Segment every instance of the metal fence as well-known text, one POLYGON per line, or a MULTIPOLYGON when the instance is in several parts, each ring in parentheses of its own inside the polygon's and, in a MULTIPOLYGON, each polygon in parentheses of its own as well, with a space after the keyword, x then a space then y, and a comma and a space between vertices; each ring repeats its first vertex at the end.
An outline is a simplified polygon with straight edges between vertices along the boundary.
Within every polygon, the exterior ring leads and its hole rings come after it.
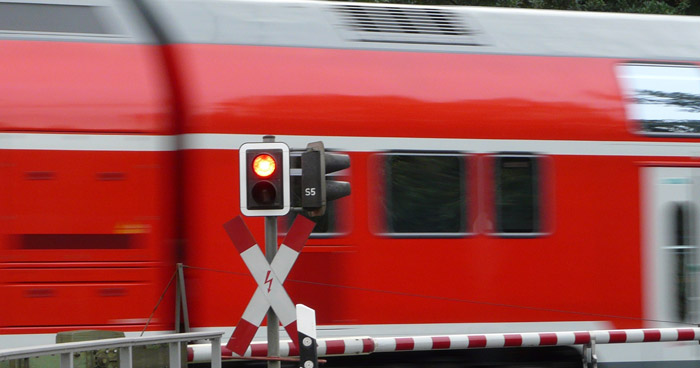
POLYGON ((221 339, 224 331, 216 332, 198 332, 128 338, 119 338, 67 343, 0 350, 0 362, 49 355, 60 355, 60 368, 73 368, 73 358, 75 353, 95 350, 114 349, 119 351, 119 368, 133 368, 133 347, 158 344, 169 344, 169 368, 182 368, 182 354, 181 343, 190 341, 203 340, 208 340, 211 346, 211 368, 221 368, 221 339))

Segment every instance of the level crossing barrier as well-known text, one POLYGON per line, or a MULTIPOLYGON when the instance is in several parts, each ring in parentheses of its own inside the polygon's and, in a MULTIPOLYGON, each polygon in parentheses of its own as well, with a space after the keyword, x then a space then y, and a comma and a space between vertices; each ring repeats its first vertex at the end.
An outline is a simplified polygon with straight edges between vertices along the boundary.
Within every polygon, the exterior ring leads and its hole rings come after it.
POLYGON ((74 354, 79 352, 109 349, 119 349, 119 368, 133 368, 132 349, 135 346, 162 344, 169 344, 169 368, 181 368, 182 358, 181 342, 208 340, 210 344, 202 344, 201 346, 210 346, 209 354, 212 368, 221 368, 221 339, 224 331, 214 332, 196 332, 140 337, 129 337, 65 343, 0 350, 0 362, 49 355, 60 355, 60 368, 72 368, 74 354))
MULTIPOLYGON (((487 334, 463 334, 432 336, 372 337, 358 337, 318 339, 318 356, 368 354, 386 352, 472 349, 477 348, 534 347, 582 345, 584 362, 589 367, 596 367, 595 344, 643 343, 685 341, 700 341, 700 327, 688 328, 672 328, 582 331, 487 334)), ((267 343, 253 342, 248 348, 243 356, 237 356, 223 346, 222 351, 224 358, 258 358, 267 356, 267 343)), ((197 344, 188 346, 188 355, 191 361, 210 361, 209 351, 202 345, 197 344)), ((298 355, 298 350, 289 340, 280 344, 280 357, 289 357, 298 355)))

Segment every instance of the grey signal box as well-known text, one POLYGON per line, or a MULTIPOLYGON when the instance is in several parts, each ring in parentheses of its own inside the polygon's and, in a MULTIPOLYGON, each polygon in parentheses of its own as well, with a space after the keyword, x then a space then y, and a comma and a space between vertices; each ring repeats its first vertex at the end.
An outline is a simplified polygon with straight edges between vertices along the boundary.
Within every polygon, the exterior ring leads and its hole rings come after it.
POLYGON ((325 190, 325 179, 322 172, 323 158, 322 151, 314 150, 303 152, 301 158, 302 174, 301 197, 301 203, 303 208, 309 210, 319 209, 325 206, 325 199, 323 194, 325 190))
POLYGON ((301 206, 312 216, 320 216, 324 214, 327 202, 349 195, 351 191, 350 183, 341 181, 330 180, 326 176, 331 173, 345 169, 350 167, 350 159, 347 154, 331 153, 327 153, 322 142, 315 142, 308 144, 307 149, 301 156, 302 177, 301 184, 301 206))

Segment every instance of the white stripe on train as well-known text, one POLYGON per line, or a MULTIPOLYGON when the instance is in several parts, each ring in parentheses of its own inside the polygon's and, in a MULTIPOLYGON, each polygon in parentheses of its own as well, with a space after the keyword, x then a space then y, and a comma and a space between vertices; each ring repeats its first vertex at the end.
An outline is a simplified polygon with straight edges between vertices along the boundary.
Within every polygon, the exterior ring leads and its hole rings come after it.
MULTIPOLYGON (((308 143, 321 140, 330 149, 359 152, 375 152, 399 150, 457 151, 479 153, 510 152, 530 152, 553 155, 616 156, 661 157, 700 157, 700 143, 656 141, 588 141, 566 140, 535 140, 423 138, 376 137, 323 136, 278 135, 275 140, 286 143, 293 149, 305 148, 308 143)), ((13 150, 101 151, 135 151, 152 152, 176 150, 177 137, 173 136, 122 134, 60 134, 38 133, 0 133, 0 149, 13 150)), ((263 135, 235 134, 202 134, 185 134, 181 136, 183 149, 192 150, 236 150, 245 142, 260 142, 263 135)))
MULTIPOLYGON (((531 140, 428 138, 372 137, 322 136, 277 135, 276 141, 287 143, 292 149, 305 148, 308 142, 322 141, 327 149, 356 152, 375 152, 399 150, 458 151, 478 153, 511 152, 529 152, 556 155, 621 156, 660 157, 700 157, 700 143, 694 143, 658 141, 586 141, 564 140, 531 140)), ((236 149, 245 142, 255 142, 263 140, 261 135, 217 134, 184 134, 184 149, 236 149)))

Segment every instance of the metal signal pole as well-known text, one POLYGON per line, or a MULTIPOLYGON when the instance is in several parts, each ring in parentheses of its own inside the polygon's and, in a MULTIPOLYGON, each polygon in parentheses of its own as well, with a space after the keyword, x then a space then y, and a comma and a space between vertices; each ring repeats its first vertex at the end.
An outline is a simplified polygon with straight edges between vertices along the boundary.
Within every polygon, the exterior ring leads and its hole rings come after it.
MULTIPOLYGON (((268 349, 268 357, 279 357, 279 320, 273 308, 269 308, 267 315, 267 327, 268 349)), ((271 264, 277 252, 277 217, 271 216, 265 216, 265 253, 267 261, 271 264)), ((267 363, 268 368, 281 368, 281 361, 271 361, 267 363)))
MULTIPOLYGON (((279 357, 279 321, 278 317, 271 306, 267 313, 267 326, 268 356, 270 357, 279 357)), ((268 262, 271 264, 277 252, 277 216, 265 216, 265 255, 268 262)), ((270 360, 267 364, 267 368, 281 368, 281 362, 270 360)), ((275 136, 263 136, 263 142, 267 143, 271 143, 275 141, 275 136)))

